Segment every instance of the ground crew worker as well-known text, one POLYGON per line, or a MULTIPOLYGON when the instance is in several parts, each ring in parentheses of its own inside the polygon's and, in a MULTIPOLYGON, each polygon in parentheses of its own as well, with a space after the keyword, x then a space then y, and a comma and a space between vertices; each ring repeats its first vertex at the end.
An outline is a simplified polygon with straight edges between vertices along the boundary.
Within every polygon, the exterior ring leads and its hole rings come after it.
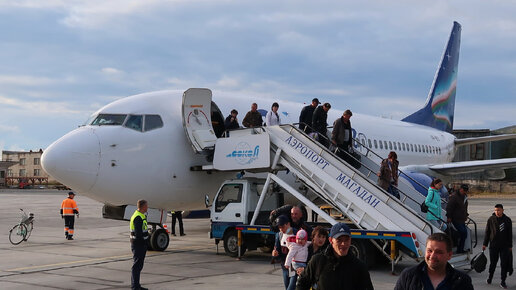
POLYGON ((79 218, 79 211, 75 199, 74 201, 75 193, 73 192, 69 192, 68 197, 62 201, 60 212, 62 218, 64 218, 65 224, 64 230, 66 239, 69 240, 73 240, 74 229, 75 213, 79 218))
POLYGON ((133 254, 133 263, 131 275, 131 289, 138 289, 147 290, 147 288, 141 287, 140 282, 140 274, 143 268, 145 256, 146 255, 148 238, 149 238, 146 215, 145 214, 148 209, 148 205, 146 200, 137 200, 137 209, 133 214, 130 220, 130 229, 131 233, 130 237, 131 243, 131 250, 133 254))

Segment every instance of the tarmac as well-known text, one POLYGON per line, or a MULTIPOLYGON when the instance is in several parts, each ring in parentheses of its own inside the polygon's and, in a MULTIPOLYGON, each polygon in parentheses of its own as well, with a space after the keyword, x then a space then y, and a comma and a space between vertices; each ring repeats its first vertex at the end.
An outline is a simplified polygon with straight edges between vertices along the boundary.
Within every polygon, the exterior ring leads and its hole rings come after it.
MULTIPOLYGON (((65 240, 63 229, 64 223, 59 214, 60 203, 66 196, 66 192, 46 189, 20 190, 0 189, 0 221, 0 289, 129 289, 132 258, 129 241, 129 222, 103 219, 101 214, 102 204, 78 194, 76 198, 80 212, 80 218, 76 220, 76 233, 73 241, 65 240), (15 246, 8 241, 9 230, 19 221, 20 215, 19 208, 35 213, 35 226, 29 240, 15 246)), ((270 264, 270 255, 259 251, 249 251, 239 260, 226 256, 221 242, 218 254, 213 240, 209 240, 209 219, 184 219, 184 224, 186 236, 171 237, 169 248, 163 252, 148 251, 141 279, 142 286, 153 289, 284 289, 279 266, 270 264)), ((478 244, 474 250, 476 255, 481 249, 486 220, 492 214, 494 203, 503 203, 506 215, 516 217, 516 198, 501 198, 486 197, 469 199, 469 214, 478 224, 478 244)), ((370 272, 375 289, 393 289, 398 277, 391 274, 391 266, 386 262, 373 267, 370 272)), ((492 285, 485 285, 487 270, 482 273, 468 272, 473 280, 475 289, 498 289, 500 270, 498 266, 492 285)), ((401 272, 404 268, 417 264, 411 260, 405 260, 396 266, 396 273, 401 272)), ((516 280, 513 275, 508 277, 507 282, 510 288, 516 289, 516 280)))

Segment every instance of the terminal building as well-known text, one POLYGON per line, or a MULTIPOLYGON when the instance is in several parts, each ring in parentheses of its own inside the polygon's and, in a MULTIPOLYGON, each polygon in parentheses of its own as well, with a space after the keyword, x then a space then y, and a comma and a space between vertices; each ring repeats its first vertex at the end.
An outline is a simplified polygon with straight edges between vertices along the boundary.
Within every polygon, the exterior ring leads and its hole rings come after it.
POLYGON ((0 164, 0 186, 20 186, 29 185, 33 186, 53 184, 57 183, 57 181, 51 178, 43 169, 41 165, 41 156, 44 150, 40 149, 37 151, 2 151, 2 158, 0 164))
MULTIPOLYGON (((471 184, 476 191, 485 192, 495 192, 512 193, 516 192, 516 169, 506 169, 504 170, 488 170, 483 172, 458 175, 453 177, 452 183, 458 183, 465 182, 471 184)), ((484 160, 507 158, 512 158, 516 157, 516 139, 507 140, 492 142, 488 142, 459 147, 452 162, 484 160)), ((458 138, 478 137, 505 134, 516 134, 516 126, 512 126, 494 130, 484 129, 458 130, 454 130, 453 134, 458 138)))

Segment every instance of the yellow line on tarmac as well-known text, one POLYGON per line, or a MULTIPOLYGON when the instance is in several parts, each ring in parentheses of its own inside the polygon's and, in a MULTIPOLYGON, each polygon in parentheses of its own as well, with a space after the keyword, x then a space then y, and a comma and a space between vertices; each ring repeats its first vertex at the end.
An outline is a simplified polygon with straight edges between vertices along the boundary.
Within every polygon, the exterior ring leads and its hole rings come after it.
POLYGON ((42 268, 60 266, 68 265, 73 264, 85 263, 92 262, 101 261, 119 258, 128 258, 133 256, 131 255, 122 255, 118 256, 115 256, 98 258, 82 260, 67 262, 58 263, 52 264, 41 265, 26 267, 3 270, 8 272, 12 272, 42 268))

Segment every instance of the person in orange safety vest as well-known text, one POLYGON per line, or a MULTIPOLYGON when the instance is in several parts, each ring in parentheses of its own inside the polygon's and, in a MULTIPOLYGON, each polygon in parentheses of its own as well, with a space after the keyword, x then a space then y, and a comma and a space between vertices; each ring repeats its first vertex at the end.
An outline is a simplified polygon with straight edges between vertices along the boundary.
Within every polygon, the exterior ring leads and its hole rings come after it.
POLYGON ((76 201, 74 200, 75 194, 74 192, 68 192, 68 198, 64 199, 61 205, 60 213, 62 218, 64 218, 65 224, 64 230, 65 232, 65 236, 67 240, 73 240, 75 216, 75 213, 79 218, 79 212, 76 201))

